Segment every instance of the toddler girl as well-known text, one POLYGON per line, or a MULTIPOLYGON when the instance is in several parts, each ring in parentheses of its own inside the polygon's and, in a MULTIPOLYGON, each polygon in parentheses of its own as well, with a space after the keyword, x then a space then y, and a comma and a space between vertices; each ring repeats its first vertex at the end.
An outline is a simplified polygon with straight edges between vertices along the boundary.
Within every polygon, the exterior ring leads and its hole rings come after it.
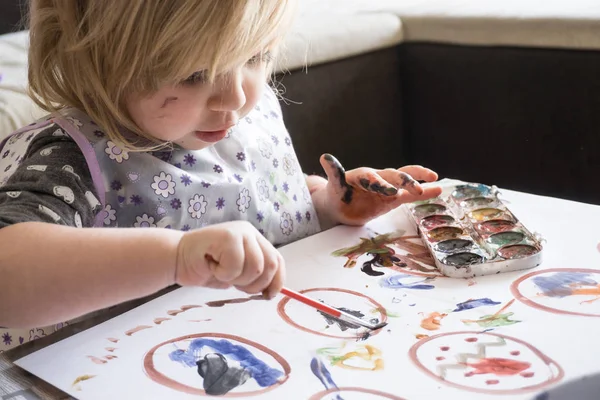
POLYGON ((436 173, 418 166, 381 170, 362 168, 347 172, 331 154, 320 158, 328 179, 303 174, 284 124, 277 96, 266 84, 280 43, 296 9, 292 0, 32 0, 30 14, 29 83, 33 99, 50 114, 9 136, 0 146, 0 323, 0 351, 55 331, 60 322, 152 293, 174 284, 222 288, 234 286, 247 293, 262 293, 272 299, 284 284, 284 260, 275 248, 337 224, 360 225, 404 203, 438 196, 439 188, 423 189, 416 181, 436 181, 436 173))

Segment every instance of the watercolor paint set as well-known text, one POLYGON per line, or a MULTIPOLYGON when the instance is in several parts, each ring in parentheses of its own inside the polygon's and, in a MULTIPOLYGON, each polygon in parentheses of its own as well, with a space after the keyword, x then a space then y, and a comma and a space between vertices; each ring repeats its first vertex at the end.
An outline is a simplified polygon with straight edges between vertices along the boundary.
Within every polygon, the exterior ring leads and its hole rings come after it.
POLYGON ((426 245, 441 273, 449 277, 464 278, 534 268, 542 263, 542 237, 538 234, 532 234, 509 209, 499 196, 499 190, 494 186, 489 186, 477 183, 465 183, 454 187, 437 198, 422 202, 418 202, 405 205, 405 209, 416 226, 420 236, 426 245))

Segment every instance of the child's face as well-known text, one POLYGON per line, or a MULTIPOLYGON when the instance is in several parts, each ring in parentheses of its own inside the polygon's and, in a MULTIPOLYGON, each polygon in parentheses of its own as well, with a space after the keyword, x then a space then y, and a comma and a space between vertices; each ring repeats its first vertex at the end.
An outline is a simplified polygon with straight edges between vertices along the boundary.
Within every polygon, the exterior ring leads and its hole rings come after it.
POLYGON ((228 129, 232 127, 252 110, 259 100, 266 81, 266 61, 259 56, 259 60, 254 58, 250 62, 231 74, 220 76, 211 84, 203 82, 201 73, 196 73, 179 85, 162 87, 152 95, 142 98, 133 96, 127 100, 127 108, 134 121, 146 134, 161 140, 175 143, 186 149, 197 150, 207 147, 224 138, 228 129))

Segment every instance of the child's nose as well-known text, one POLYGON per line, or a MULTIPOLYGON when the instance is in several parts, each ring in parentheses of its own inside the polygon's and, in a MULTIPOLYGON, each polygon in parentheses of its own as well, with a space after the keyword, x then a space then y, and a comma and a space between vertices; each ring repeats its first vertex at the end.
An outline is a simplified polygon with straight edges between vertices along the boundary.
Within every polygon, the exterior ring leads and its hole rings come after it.
POLYGON ((246 102, 246 96, 243 87, 243 75, 241 71, 226 75, 219 79, 215 86, 215 89, 211 97, 208 102, 209 109, 216 111, 236 111, 242 108, 246 102))

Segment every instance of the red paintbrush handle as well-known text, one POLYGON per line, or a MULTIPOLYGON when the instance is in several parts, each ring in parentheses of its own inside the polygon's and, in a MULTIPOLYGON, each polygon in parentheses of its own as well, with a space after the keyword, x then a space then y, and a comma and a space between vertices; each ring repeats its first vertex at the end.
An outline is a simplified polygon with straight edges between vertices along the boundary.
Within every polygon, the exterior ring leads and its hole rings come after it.
POLYGON ((334 308, 306 296, 300 293, 284 287, 281 289, 281 293, 289 297, 299 301, 303 303, 321 311, 325 313, 333 316, 340 319, 342 313, 338 310, 334 308))

